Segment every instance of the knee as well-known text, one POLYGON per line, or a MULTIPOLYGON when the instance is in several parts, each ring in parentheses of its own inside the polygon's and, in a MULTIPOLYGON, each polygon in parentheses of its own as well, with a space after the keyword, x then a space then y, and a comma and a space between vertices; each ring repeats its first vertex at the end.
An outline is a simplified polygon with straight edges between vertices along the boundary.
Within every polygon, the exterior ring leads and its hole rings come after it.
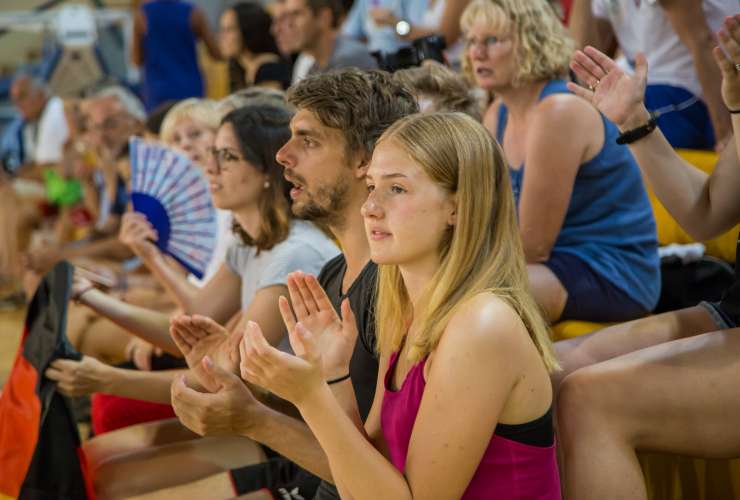
POLYGON ((596 430, 595 428, 604 423, 608 417, 609 411, 609 402, 601 388, 603 387, 603 376, 596 370, 585 368, 574 372, 566 376, 561 382, 557 396, 557 415, 558 429, 561 440, 566 444, 575 433, 582 435, 596 430))

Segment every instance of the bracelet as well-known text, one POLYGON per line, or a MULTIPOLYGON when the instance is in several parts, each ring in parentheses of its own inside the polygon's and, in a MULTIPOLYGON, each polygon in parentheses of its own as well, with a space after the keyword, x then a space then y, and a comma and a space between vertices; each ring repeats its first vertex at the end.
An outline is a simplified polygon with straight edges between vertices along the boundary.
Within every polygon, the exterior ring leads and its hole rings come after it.
POLYGON ((95 287, 94 285, 90 285, 77 294, 72 299, 75 304, 80 304, 81 299, 83 295, 92 289, 96 288, 95 287))
POLYGON ((616 140, 616 143, 620 145, 630 144, 650 134, 657 126, 656 114, 650 113, 650 118, 645 124, 630 130, 624 132, 619 135, 616 140))
POLYGON ((333 379, 327 381, 326 383, 329 385, 335 384, 344 381, 348 379, 350 379, 350 373, 347 373, 346 375, 333 379))

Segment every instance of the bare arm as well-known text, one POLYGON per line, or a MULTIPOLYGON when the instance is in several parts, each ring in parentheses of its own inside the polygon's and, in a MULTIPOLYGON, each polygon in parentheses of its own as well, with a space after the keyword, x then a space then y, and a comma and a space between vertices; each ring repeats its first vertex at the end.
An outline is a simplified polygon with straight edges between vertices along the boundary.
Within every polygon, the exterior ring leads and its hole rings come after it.
POLYGON ((117 257, 122 258, 130 257, 132 255, 128 249, 118 242, 117 238, 113 237, 105 237, 100 239, 89 242, 78 242, 67 244, 62 246, 40 247, 29 251, 26 256, 26 265, 31 269, 41 274, 45 273, 57 263, 63 260, 72 260, 78 258, 91 258, 98 257, 113 258, 117 257))
POLYGON ((702 0, 660 0, 660 4, 663 8, 668 19, 674 30, 691 54, 696 72, 704 94, 703 98, 709 110, 717 143, 721 145, 731 132, 730 116, 723 103, 720 89, 721 73, 713 59, 712 50, 717 43, 706 20, 702 6, 702 0))
POLYGON ((180 356, 181 353, 168 334, 169 324, 169 319, 168 315, 141 307, 132 305, 110 296, 96 289, 87 290, 79 299, 80 302, 128 331, 173 355, 180 356))
POLYGON ((134 19, 132 43, 131 60, 132 64, 139 67, 143 65, 145 56, 143 48, 143 38, 146 32, 146 19, 141 9, 136 9, 134 15, 134 19))
POLYGON ((121 244, 115 236, 111 236, 90 242, 81 244, 72 244, 62 247, 60 254, 60 260, 82 257, 86 257, 90 258, 97 257, 107 257, 128 258, 133 255, 126 246, 121 244))
POLYGON ((209 281, 201 288, 195 286, 160 252, 155 248, 151 253, 141 254, 142 260, 158 281, 186 314, 197 314, 210 317, 223 325, 240 307, 240 291, 241 279, 223 265, 209 281))
MULTIPOLYGON (((646 137, 630 144, 630 149, 657 196, 680 225, 696 240, 705 240, 718 236, 736 224, 740 218, 740 206, 737 202, 737 192, 740 187, 740 167, 737 154, 732 148, 726 148, 712 174, 708 176, 681 158, 673 149, 660 131, 656 129, 646 137)), ((577 52, 571 67, 587 85, 593 85, 600 80, 595 92, 569 83, 570 89, 589 100, 622 130, 629 130, 646 123, 649 116, 643 102, 647 71, 647 62, 641 53, 636 59, 636 71, 634 75, 626 75, 610 58, 588 46, 584 52, 577 52)))
MULTIPOLYGON (((660 131, 656 130, 647 137, 632 144, 630 149, 652 187, 655 194, 671 214, 692 237, 700 241, 710 239, 720 235, 734 226, 740 219, 740 206, 737 202, 737 195, 740 184, 740 163, 735 148, 729 147, 724 149, 713 172, 709 175, 690 164, 676 153, 660 131)), ((620 130, 628 130, 644 124, 650 116, 644 106, 634 117, 620 126, 620 130)))
MULTIPOLYGON (((460 18, 465 8, 470 0, 447 0, 444 9, 439 26, 428 26, 412 25, 409 33, 399 38, 409 40, 413 40, 435 34, 439 34, 443 36, 448 47, 455 43, 460 36, 460 18)), ((371 9, 370 13, 376 23, 380 25, 384 25, 394 27, 401 20, 395 15, 391 9, 376 7, 371 9)))
POLYGON ((592 8, 592 0, 574 0, 571 7, 571 12, 569 22, 569 30, 577 48, 582 48, 588 45, 595 47, 607 54, 613 55, 617 47, 617 41, 611 24, 609 20, 593 16, 592 8))
POLYGON ((66 395, 71 396, 88 395, 97 392, 165 404, 170 404, 170 387, 177 374, 185 372, 183 370, 145 371, 117 368, 105 364, 90 356, 84 356, 82 360, 78 361, 63 359, 55 360, 45 372, 46 377, 57 382, 59 390, 66 395))
POLYGON ((442 34, 448 47, 452 46, 459 38, 461 34, 460 23, 460 19, 464 10, 467 6, 470 0, 447 0, 444 9, 439 25, 435 27, 412 26, 409 34, 405 38, 413 40, 434 34, 442 34))
POLYGON ((603 128, 598 114, 586 103, 577 97, 568 95, 553 95, 540 102, 537 106, 536 114, 527 133, 525 160, 526 164, 519 203, 519 225, 526 259, 528 263, 544 262, 548 259, 562 227, 569 204, 579 165, 598 152, 603 144, 603 128))
POLYGON ((208 20, 201 9, 197 7, 194 7, 191 15, 191 26, 193 31, 204 43, 212 59, 221 60, 223 59, 217 42, 208 24, 208 20))

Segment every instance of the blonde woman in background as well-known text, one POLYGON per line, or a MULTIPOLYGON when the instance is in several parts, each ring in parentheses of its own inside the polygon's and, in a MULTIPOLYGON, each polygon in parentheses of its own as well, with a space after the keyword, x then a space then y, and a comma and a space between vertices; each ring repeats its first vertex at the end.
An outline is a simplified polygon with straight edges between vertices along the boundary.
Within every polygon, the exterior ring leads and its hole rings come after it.
POLYGON ((533 293, 550 322, 569 319, 611 322, 628 320, 646 315, 657 304, 660 288, 659 260, 654 218, 638 167, 627 147, 615 144, 619 131, 587 101, 569 93, 565 80, 573 46, 561 23, 546 0, 473 0, 464 11, 461 22, 466 44, 463 66, 469 79, 496 97, 484 115, 484 123, 501 144, 507 159, 518 213, 519 227, 533 293))

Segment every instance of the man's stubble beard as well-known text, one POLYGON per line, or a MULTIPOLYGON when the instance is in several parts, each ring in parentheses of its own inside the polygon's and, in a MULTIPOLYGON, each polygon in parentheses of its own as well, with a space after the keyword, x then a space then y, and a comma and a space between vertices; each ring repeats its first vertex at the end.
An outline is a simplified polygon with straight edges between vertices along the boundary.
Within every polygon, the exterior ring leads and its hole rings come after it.
POLYGON ((344 210, 349 203, 350 183, 347 179, 340 176, 336 183, 329 187, 325 186, 319 188, 315 195, 311 196, 302 206, 297 207, 294 202, 292 209, 295 216, 307 220, 323 224, 336 229, 343 227, 345 220, 344 210))

